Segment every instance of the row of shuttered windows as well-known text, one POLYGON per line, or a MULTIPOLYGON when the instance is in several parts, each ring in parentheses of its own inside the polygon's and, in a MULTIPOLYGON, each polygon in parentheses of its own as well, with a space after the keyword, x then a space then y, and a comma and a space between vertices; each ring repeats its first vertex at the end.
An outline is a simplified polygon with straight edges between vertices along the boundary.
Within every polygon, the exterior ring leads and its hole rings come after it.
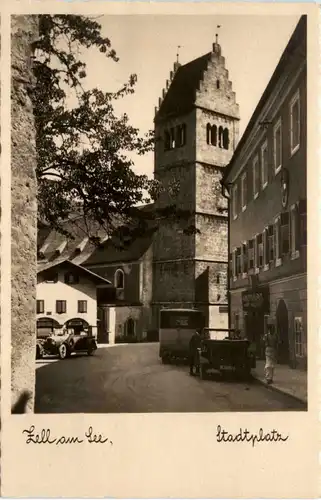
POLYGON ((241 246, 233 250, 230 259, 232 271, 232 276, 235 280, 238 276, 248 273, 251 269, 255 271, 268 266, 273 262, 277 265, 281 264, 283 256, 289 255, 293 258, 298 257, 301 246, 307 245, 306 214, 306 202, 302 202, 292 206, 290 211, 280 214, 273 223, 266 227, 262 233, 247 241, 243 242, 241 246))
MULTIPOLYGON (((54 311, 58 314, 65 314, 67 311, 67 301, 65 300, 56 300, 56 311, 54 311)), ((77 301, 78 305, 78 313, 87 313, 87 300, 79 300, 77 301)), ((37 314, 43 314, 45 311, 45 301, 43 300, 37 300, 37 314)))

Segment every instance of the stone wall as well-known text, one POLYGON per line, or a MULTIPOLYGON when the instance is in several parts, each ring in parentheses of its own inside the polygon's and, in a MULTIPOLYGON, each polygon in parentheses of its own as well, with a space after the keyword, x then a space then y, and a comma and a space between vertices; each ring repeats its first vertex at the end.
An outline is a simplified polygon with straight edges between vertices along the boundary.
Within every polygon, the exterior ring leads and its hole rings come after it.
POLYGON ((12 256, 12 329, 11 333, 12 351, 12 394, 14 402, 22 390, 28 390, 33 395, 29 402, 28 411, 33 411, 35 380, 36 308, 36 225, 37 216, 36 195, 36 162, 35 131, 32 104, 28 93, 33 82, 31 68, 32 62, 31 42, 37 37, 38 21, 38 16, 13 16, 12 21, 12 244, 11 248, 12 256))

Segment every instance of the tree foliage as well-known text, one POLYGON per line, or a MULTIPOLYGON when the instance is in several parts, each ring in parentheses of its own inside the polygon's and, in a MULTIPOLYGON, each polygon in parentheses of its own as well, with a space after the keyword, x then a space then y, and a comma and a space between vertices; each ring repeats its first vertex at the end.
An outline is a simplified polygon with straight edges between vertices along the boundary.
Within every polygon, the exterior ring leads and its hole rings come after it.
MULTIPOLYGON (((113 64, 119 61, 109 39, 101 36, 101 26, 96 20, 77 15, 39 15, 39 38, 34 44, 34 64, 35 86, 32 92, 36 130, 36 145, 38 156, 37 172, 38 186, 38 209, 39 219, 51 227, 72 237, 71 233, 65 230, 64 222, 71 219, 76 214, 80 214, 91 237, 92 220, 109 234, 116 232, 122 242, 127 241, 144 233, 150 225, 151 220, 156 221, 165 218, 189 218, 189 212, 181 210, 174 203, 162 210, 139 210, 136 206, 155 201, 163 188, 155 181, 134 172, 130 153, 141 155, 153 150, 154 137, 151 131, 143 137, 130 123, 126 114, 117 117, 114 107, 116 101, 134 92, 137 75, 131 75, 118 91, 104 92, 96 88, 86 90, 86 64, 80 59, 84 49, 97 50, 113 64)), ((186 232, 191 231, 191 227, 187 227, 186 232)))

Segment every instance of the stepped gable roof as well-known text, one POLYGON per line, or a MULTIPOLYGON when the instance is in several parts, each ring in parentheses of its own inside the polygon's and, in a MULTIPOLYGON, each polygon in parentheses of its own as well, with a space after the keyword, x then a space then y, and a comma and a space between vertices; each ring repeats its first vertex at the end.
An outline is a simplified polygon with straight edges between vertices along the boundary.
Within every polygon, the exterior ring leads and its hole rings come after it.
POLYGON ((206 54, 184 65, 180 66, 175 74, 172 82, 165 96, 158 112, 155 118, 157 120, 169 115, 176 115, 186 113, 192 108, 196 98, 196 92, 199 88, 199 83, 202 79, 205 71, 211 58, 211 52, 206 54))

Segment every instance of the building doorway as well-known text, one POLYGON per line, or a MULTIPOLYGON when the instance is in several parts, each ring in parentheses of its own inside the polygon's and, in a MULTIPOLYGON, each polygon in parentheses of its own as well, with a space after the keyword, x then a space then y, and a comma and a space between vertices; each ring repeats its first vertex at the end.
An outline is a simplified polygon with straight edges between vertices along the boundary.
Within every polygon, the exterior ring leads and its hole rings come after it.
POLYGON ((136 332, 135 331, 135 322, 132 318, 128 318, 126 324, 126 332, 127 336, 132 337, 134 337, 136 332))
POLYGON ((289 344, 289 333, 288 316, 288 312, 287 307, 283 299, 281 299, 278 304, 276 314, 276 325, 277 333, 279 337, 278 362, 281 364, 288 364, 290 359, 289 344))
POLYGON ((264 330, 264 316, 261 311, 251 310, 253 311, 248 311, 244 317, 245 325, 245 334, 247 338, 251 343, 255 344, 256 352, 256 357, 259 359, 264 359, 264 351, 262 342, 262 338, 264 330))

